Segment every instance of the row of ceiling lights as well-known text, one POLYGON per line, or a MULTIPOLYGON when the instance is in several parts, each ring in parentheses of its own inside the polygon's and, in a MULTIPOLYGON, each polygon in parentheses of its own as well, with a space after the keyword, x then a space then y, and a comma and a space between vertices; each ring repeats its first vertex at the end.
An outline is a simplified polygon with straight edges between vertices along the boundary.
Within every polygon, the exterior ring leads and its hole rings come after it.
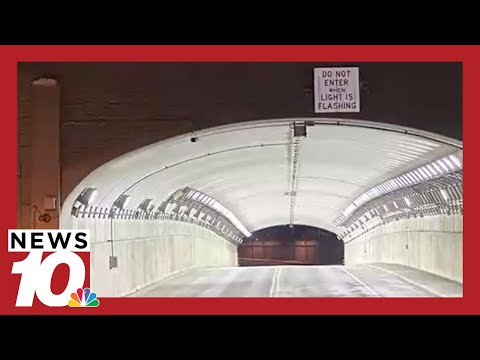
POLYGON ((393 198, 389 195, 384 201, 383 198, 375 200, 373 205, 366 204, 367 207, 361 216, 354 219, 350 218, 346 230, 340 235, 341 239, 360 230, 366 231, 380 224, 402 218, 446 213, 463 213, 463 195, 460 183, 447 188, 430 190, 424 193, 412 193, 412 197, 399 197, 393 198), (381 205, 378 204, 380 200, 386 202, 381 205))
MULTIPOLYGON (((185 194, 185 198, 197 202, 201 203, 225 217, 236 228, 244 235, 248 237, 252 235, 231 211, 214 199, 207 195, 195 190, 191 189, 185 194)), ((97 191, 95 188, 85 188, 77 198, 72 208, 71 216, 77 216, 80 210, 91 205, 95 198, 97 191)), ((130 197, 128 194, 121 194, 115 201, 110 211, 111 216, 126 208, 130 197)), ((150 213, 156 208, 152 199, 144 199, 137 208, 138 213, 150 213)), ((168 204, 166 210, 167 214, 173 210, 172 205, 174 204, 168 204)), ((190 212, 192 217, 194 213, 190 212)), ((160 208, 160 205, 157 210, 160 208)))
POLYGON ((210 208, 216 212, 223 216, 236 228, 246 237, 250 237, 251 234, 235 215, 223 205, 216 200, 212 198, 206 194, 196 190, 187 188, 185 189, 186 193, 184 195, 185 199, 194 201, 202 204, 210 208))
MULTIPOLYGON (((334 222, 334 225, 340 226, 361 206, 371 200, 396 190, 408 187, 434 178, 443 176, 446 174, 462 169, 463 151, 458 152, 444 157, 438 160, 380 184, 370 189, 355 199, 342 213, 334 222)), ((443 192, 442 196, 446 196, 443 192)))

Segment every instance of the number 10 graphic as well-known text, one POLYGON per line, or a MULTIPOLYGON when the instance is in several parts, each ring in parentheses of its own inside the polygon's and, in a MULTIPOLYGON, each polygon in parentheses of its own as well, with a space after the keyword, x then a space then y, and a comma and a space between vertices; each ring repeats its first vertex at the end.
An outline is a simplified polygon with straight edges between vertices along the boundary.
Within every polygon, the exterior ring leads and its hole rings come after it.
POLYGON ((13 263, 12 274, 22 274, 17 296, 16 307, 32 307, 35 294, 43 304, 52 307, 60 307, 67 306, 71 293, 73 293, 79 288, 83 287, 85 279, 85 266, 83 261, 80 256, 73 252, 67 251, 60 251, 52 253, 42 261, 43 251, 31 251, 29 255, 22 261, 13 263), (57 295, 52 293, 51 288, 51 280, 56 267, 61 264, 69 265, 70 275, 67 286, 62 293, 57 295))

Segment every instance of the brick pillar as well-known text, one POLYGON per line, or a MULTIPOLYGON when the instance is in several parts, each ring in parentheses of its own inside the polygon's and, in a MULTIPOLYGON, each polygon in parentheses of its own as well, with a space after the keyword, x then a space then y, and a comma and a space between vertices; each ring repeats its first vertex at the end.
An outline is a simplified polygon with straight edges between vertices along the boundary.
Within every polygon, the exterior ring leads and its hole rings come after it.
POLYGON ((47 229, 58 228, 60 209, 60 160, 59 131, 60 127, 59 100, 59 86, 56 80, 52 79, 42 78, 32 82, 32 127, 31 150, 31 196, 32 216, 32 227, 47 229), (49 215, 50 219, 46 219, 49 215))

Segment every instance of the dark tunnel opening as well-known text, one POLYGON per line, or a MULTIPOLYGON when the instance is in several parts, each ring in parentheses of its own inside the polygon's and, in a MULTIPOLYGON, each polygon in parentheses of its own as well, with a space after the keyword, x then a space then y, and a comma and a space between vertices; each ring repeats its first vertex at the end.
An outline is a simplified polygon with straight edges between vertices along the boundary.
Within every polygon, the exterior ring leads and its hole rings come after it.
POLYGON ((295 225, 291 227, 288 225, 280 225, 262 229, 255 232, 250 237, 245 239, 238 249, 238 260, 239 266, 274 265, 344 265, 344 242, 335 234, 327 230, 315 227, 302 225, 295 225))

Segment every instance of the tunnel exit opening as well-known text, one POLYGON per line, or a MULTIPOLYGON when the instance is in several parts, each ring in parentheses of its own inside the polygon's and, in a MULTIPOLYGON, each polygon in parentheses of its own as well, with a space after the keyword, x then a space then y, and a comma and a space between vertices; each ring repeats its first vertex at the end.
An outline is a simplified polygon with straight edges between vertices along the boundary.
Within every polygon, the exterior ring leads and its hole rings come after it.
POLYGON ((239 266, 285 265, 344 265, 344 242, 333 233, 324 229, 316 227, 301 225, 280 225, 266 228, 256 231, 248 238, 244 240, 238 249, 238 262, 239 266))

